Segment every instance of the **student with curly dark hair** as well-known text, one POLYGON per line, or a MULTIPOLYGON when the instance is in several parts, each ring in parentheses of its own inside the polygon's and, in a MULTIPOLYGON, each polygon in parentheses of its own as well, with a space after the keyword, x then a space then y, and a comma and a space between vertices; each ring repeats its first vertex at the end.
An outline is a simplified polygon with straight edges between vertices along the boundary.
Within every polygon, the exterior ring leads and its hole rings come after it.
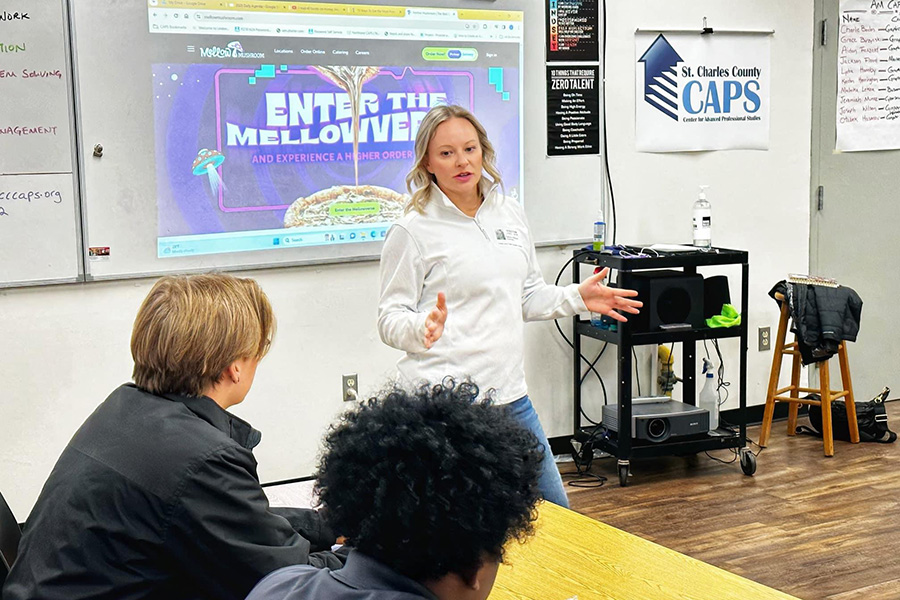
POLYGON ((448 379, 441 385, 422 387, 411 393, 397 387, 347 413, 325 438, 325 449, 318 468, 316 490, 334 528, 346 537, 351 549, 346 566, 338 571, 325 571, 302 565, 283 568, 262 579, 247 600, 385 599, 484 600, 491 591, 506 542, 531 535, 535 505, 539 497, 538 480, 543 451, 536 437, 505 411, 496 410, 489 402, 476 401, 478 387, 467 383, 456 385, 448 379))

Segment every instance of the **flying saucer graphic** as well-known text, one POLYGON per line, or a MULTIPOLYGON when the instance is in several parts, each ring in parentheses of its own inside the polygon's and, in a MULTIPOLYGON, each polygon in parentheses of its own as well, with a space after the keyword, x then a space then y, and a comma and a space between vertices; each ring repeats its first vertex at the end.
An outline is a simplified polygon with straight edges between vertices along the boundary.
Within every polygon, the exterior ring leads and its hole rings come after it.
POLYGON ((210 150, 204 148, 199 151, 192 165, 192 173, 196 176, 206 175, 208 179, 211 191, 214 197, 218 196, 220 187, 224 187, 221 179, 218 174, 217 169, 225 160, 225 156, 216 150, 210 150))

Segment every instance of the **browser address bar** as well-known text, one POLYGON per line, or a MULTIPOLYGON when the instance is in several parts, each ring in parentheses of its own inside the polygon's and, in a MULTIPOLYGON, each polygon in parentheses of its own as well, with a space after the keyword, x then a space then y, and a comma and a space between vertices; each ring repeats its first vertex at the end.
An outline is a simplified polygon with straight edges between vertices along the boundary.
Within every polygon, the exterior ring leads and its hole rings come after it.
MULTIPOLYGON (((296 15, 288 14, 268 15, 263 13, 238 15, 230 13, 211 11, 195 11, 194 18, 199 22, 222 21, 273 26, 287 26, 314 27, 318 26, 353 27, 383 29, 387 27, 394 29, 421 29, 423 25, 422 21, 396 17, 356 17, 321 15, 296 15)), ((442 29, 450 31, 465 29, 465 23, 458 21, 430 21, 426 24, 428 29, 442 29)), ((451 12, 455 15, 455 11, 445 11, 451 12)))

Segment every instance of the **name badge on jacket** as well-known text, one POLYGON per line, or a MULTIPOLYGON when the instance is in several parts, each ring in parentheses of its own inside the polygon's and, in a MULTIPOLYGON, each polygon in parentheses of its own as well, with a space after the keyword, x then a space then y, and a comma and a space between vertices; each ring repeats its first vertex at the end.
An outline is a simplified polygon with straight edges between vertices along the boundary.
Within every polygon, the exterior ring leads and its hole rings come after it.
POLYGON ((496 239, 500 245, 510 245, 518 247, 523 247, 523 235, 519 230, 507 228, 496 228, 495 233, 496 239))

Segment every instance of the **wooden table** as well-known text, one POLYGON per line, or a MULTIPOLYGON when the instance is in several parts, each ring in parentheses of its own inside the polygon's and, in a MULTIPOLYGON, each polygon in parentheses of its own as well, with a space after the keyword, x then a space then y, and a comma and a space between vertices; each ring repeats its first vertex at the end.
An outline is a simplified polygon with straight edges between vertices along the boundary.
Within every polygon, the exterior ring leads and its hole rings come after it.
POLYGON ((489 600, 717 600, 796 599, 789 595, 702 562, 574 512, 549 503, 541 503, 535 536, 524 544, 511 543, 489 600))

